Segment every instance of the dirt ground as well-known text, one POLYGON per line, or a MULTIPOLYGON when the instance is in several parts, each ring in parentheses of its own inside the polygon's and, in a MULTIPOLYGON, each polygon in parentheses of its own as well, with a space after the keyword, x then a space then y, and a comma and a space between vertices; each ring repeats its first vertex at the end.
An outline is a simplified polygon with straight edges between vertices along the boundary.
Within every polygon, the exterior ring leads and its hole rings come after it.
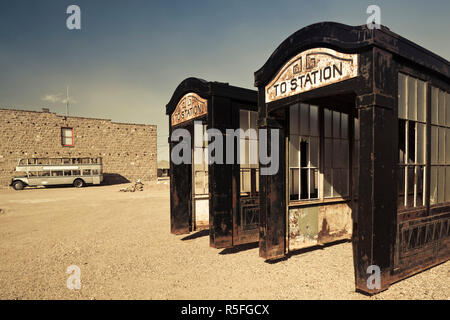
POLYGON ((450 299, 450 262, 442 264, 391 286, 388 290, 372 298, 355 292, 351 243, 343 243, 294 255, 288 259, 271 265, 259 257, 257 246, 247 246, 238 250, 210 248, 207 233, 177 236, 170 234, 169 221, 169 185, 146 184, 143 192, 127 193, 118 192, 125 185, 105 186, 93 186, 80 189, 65 188, 32 189, 20 191, 0 188, 0 299, 450 299), (65 272, 70 265, 77 265, 81 271, 81 290, 69 290, 65 284, 69 275, 65 272))

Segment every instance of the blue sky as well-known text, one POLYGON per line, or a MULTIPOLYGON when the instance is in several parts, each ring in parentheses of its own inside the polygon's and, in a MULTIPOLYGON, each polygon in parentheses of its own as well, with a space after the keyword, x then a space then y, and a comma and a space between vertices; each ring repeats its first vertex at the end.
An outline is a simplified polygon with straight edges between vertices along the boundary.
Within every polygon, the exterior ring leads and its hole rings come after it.
POLYGON ((228 82, 233 85, 253 88, 253 73, 261 67, 276 47, 288 36, 302 27, 321 21, 335 21, 353 25, 366 24, 366 8, 372 3, 381 7, 381 22, 395 32, 450 60, 450 1, 324 1, 320 0, 256 1, 211 1, 77 0, 1 0, 0 8, 0 106, 39 111, 43 107, 48 107, 54 112, 65 114, 65 105, 61 101, 68 85, 72 100, 70 115, 113 119, 112 121, 154 124, 158 126, 159 159, 167 159, 168 118, 165 114, 165 106, 179 82, 190 75, 212 81, 228 82), (77 4, 81 9, 81 30, 67 30, 66 25, 66 8, 71 4, 77 4))

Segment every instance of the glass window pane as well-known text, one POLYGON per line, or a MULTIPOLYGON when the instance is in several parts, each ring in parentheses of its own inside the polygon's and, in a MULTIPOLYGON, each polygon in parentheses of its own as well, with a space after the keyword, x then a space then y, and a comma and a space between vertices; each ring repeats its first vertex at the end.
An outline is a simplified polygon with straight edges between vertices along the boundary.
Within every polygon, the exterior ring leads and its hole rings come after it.
POLYGON ((416 171, 416 182, 417 180, 416 189, 416 206, 420 206, 424 205, 423 200, 424 200, 423 187, 424 182, 423 177, 424 179, 424 166, 417 166, 416 171))
POLYGON ((302 103, 300 106, 300 135, 309 135, 309 105, 305 104, 302 103))
POLYGON ((310 166, 313 167, 319 167, 319 137, 311 137, 310 140, 310 166))
POLYGON ((403 74, 399 73, 398 76, 398 117, 403 119, 407 119, 406 109, 406 94, 407 96, 406 87, 406 76, 403 74))
POLYGON ((426 147, 425 149, 426 141, 425 137, 426 133, 426 126, 425 124, 417 123, 417 163, 421 164, 425 164, 426 160, 425 157, 425 153, 426 147))
POLYGON ((333 137, 335 138, 339 138, 340 136, 340 113, 335 111, 333 111, 333 137))
POLYGON ((327 137, 332 137, 332 111, 328 109, 324 109, 324 136, 327 137))
POLYGON ((310 134, 313 136, 319 136, 319 124, 318 111, 318 107, 316 106, 311 105, 310 108, 310 134))
POLYGON ((244 130, 245 131, 247 131, 249 127, 249 112, 246 110, 240 110, 240 128, 244 130))
POLYGON ((438 203, 443 203, 445 200, 445 179, 446 177, 445 168, 444 166, 440 166, 438 170, 438 203))
POLYGON ((347 139, 348 137, 348 115, 343 113, 341 115, 341 137, 347 139))
POLYGON ((447 120, 446 119, 447 126, 449 126, 450 128, 450 93, 447 93, 446 96, 446 118, 447 120))
POLYGON ((426 102, 427 104, 426 97, 426 82, 419 80, 417 80, 417 117, 418 121, 426 122, 426 102))
POLYGON ((413 166, 408 166, 407 175, 408 173, 407 180, 407 206, 409 207, 413 207, 414 205, 414 175, 415 167, 413 166))
POLYGON ((331 168, 332 166, 332 158, 333 148, 332 150, 333 143, 333 139, 329 138, 325 138, 324 143, 325 143, 324 150, 325 148, 324 161, 324 166, 327 168, 331 168))
POLYGON ((299 134, 299 105, 297 104, 293 104, 295 105, 290 106, 290 134, 299 134))
POLYGON ((446 169, 446 187, 445 185, 446 191, 445 200, 446 202, 450 202, 450 167, 447 166, 446 169))
POLYGON ((342 171, 341 169, 333 169, 333 187, 334 191, 333 193, 333 197, 338 197, 342 195, 343 186, 342 171))
POLYGON ((405 171, 404 166, 399 166, 397 172, 397 183, 398 191, 397 189, 398 197, 398 203, 399 207, 404 207, 404 201, 405 181, 405 171))
POLYGON ((252 128, 256 130, 257 128, 257 121, 258 113, 254 111, 250 111, 249 114, 250 112, 250 128, 252 128))
POLYGON ((415 154, 416 156, 415 149, 415 128, 415 123, 411 121, 409 121, 407 122, 408 132, 408 163, 415 163, 415 154))
POLYGON ((440 125, 446 125, 445 122, 446 122, 445 115, 445 92, 441 90, 439 90, 439 94, 438 99, 439 97, 438 106, 438 121, 440 125))
POLYGON ((446 163, 448 165, 450 165, 450 128, 447 128, 446 131, 446 163))
POLYGON ((439 127, 439 164, 445 164, 445 134, 446 128, 439 127))
POLYGON ((289 148, 290 146, 289 155, 289 166, 292 167, 299 167, 299 137, 295 135, 291 135, 289 141, 289 148))
POLYGON ((291 169, 290 172, 290 199, 293 200, 298 200, 299 198, 299 169, 291 169))
POLYGON ((337 139, 333 139, 333 149, 332 158, 333 156, 332 164, 333 168, 341 168, 343 165, 343 157, 341 147, 341 140, 337 139))
POLYGON ((430 186, 430 204, 436 204, 437 202, 437 179, 438 167, 434 166, 431 167, 430 186))
POLYGON ((340 149, 340 153, 339 157, 343 157, 342 158, 341 168, 348 168, 349 160, 349 145, 348 140, 341 140, 340 146, 341 145, 340 149))
POLYGON ((249 140, 249 161, 250 167, 254 168, 258 168, 259 167, 258 154, 258 140, 249 140))
POLYGON ((431 123, 434 124, 438 124, 438 89, 434 87, 431 87, 431 123))
POLYGON ((309 180, 310 184, 310 198, 313 199, 317 199, 318 197, 318 185, 319 173, 317 169, 310 169, 310 176, 309 180))
POLYGON ((437 164, 438 162, 438 127, 436 126, 431 126, 431 164, 437 164))
POLYGON ((416 106, 416 79, 410 76, 408 78, 408 89, 407 87, 408 95, 408 119, 411 120, 416 120, 416 111, 417 113, 416 106))
POLYGON ((333 183, 332 178, 332 169, 330 168, 328 168, 324 170, 324 197, 331 197, 332 195, 332 187, 333 183))

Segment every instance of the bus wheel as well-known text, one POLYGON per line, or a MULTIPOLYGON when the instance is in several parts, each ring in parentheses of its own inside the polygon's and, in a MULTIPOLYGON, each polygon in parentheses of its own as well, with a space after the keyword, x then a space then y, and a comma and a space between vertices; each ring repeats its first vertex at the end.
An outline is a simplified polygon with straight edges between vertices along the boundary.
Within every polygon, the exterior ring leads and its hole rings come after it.
POLYGON ((13 188, 16 190, 23 190, 25 186, 23 182, 21 181, 15 181, 13 184, 13 188))
POLYGON ((74 187, 79 188, 80 188, 84 186, 84 181, 81 179, 75 179, 73 183, 74 187))

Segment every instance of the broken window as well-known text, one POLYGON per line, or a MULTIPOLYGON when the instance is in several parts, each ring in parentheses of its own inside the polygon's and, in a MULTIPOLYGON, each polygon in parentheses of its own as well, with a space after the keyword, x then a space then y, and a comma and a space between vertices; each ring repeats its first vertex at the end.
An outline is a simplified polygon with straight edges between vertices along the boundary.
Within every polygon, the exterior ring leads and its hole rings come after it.
POLYGON ((289 147, 289 178, 290 200, 306 200, 319 198, 319 152, 320 148, 319 129, 319 107, 302 103, 300 104, 295 104, 290 107, 290 124, 289 147))

